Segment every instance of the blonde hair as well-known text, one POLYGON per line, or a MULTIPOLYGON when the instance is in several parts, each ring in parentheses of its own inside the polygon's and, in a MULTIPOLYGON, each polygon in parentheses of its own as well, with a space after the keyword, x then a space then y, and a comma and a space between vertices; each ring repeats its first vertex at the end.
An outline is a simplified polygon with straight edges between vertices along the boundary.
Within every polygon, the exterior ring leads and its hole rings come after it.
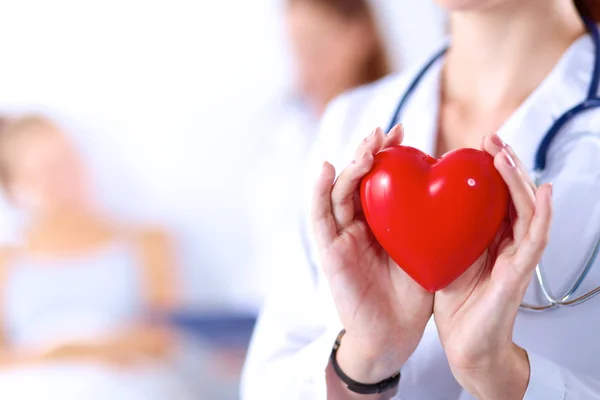
POLYGON ((40 114, 27 114, 14 118, 0 117, 0 184, 6 188, 9 180, 9 172, 6 146, 9 141, 15 138, 34 131, 38 131, 42 129, 48 129, 53 130, 58 129, 57 125, 50 119, 40 114))
POLYGON ((47 117, 40 114, 27 114, 14 118, 0 118, 0 132, 3 135, 13 135, 18 134, 38 128, 56 128, 57 126, 52 120, 47 117))

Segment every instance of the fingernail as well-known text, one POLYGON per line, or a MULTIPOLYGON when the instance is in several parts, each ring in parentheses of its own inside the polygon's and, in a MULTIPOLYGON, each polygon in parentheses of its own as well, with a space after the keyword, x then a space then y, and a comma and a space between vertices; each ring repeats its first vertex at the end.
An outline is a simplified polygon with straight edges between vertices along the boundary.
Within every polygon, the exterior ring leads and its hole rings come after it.
POLYGON ((506 144, 505 145, 505 149, 509 155, 513 158, 513 160, 517 158, 517 156, 513 148, 510 146, 506 144))
POLYGON ((502 149, 503 155, 507 163, 510 167, 515 168, 516 166, 515 162, 508 152, 507 153, 506 149, 502 149))
POLYGON ((492 142, 496 145, 502 148, 506 147, 506 143, 502 141, 502 140, 497 134, 493 134, 492 137, 492 142))
POLYGON ((553 182, 550 182, 548 183, 549 187, 550 196, 554 195, 553 194, 553 182))

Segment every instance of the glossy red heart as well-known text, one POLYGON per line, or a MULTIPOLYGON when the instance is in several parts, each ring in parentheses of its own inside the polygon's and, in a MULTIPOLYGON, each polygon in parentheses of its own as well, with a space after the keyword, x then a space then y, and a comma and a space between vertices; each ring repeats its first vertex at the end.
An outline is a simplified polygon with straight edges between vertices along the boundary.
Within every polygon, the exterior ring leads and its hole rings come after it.
POLYGON ((389 255, 404 271, 429 292, 438 291, 452 282, 471 266, 492 242, 508 211, 509 197, 508 188, 493 164, 493 158, 487 153, 472 149, 461 149, 450 152, 437 160, 412 147, 399 146, 384 150, 376 155, 373 168, 362 180, 360 191, 363 210, 367 221, 376 238, 389 255))

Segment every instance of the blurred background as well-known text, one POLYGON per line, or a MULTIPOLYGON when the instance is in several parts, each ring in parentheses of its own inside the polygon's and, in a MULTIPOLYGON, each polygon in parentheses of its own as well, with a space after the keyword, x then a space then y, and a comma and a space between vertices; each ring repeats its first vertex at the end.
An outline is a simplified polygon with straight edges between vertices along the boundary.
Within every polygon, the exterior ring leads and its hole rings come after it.
POLYGON ((0 170, 2 189, 0 225, 0 397, 26 399, 98 399, 238 399, 237 384, 253 322, 278 273, 286 272, 275 251, 280 241, 294 239, 281 233, 295 216, 299 196, 293 183, 301 179, 304 161, 315 138, 318 121, 328 101, 340 93, 421 62, 444 41, 446 19, 430 0, 223 0, 115 0, 93 1, 57 0, 0 0, 0 170), (133 346, 134 354, 123 356, 133 346))

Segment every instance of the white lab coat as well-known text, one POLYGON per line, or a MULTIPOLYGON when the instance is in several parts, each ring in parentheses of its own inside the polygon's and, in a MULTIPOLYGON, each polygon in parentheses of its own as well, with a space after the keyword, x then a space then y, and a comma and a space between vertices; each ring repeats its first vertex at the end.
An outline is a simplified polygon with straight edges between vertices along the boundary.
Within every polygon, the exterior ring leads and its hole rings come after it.
MULTIPOLYGON (((243 379, 242 396, 244 400, 267 399, 322 399, 326 397, 325 370, 334 340, 342 327, 329 292, 326 280, 316 265, 315 245, 301 247, 303 229, 298 229, 297 240, 289 244, 288 262, 282 266, 287 272, 263 310, 252 343, 243 379)), ((549 245, 543 257, 547 279, 555 295, 559 295, 575 279, 600 232, 600 109, 582 114, 564 128, 549 151, 546 181, 553 181, 555 212, 549 245)), ((580 306, 538 314, 519 312, 514 331, 514 341, 528 351, 531 365, 531 377, 525 400, 575 400, 600 399, 600 296, 580 306)), ((531 169, 540 140, 558 116, 584 98, 590 81, 594 58, 592 40, 586 36, 574 43, 544 82, 505 123, 498 133, 531 169)), ((334 163, 338 172, 348 164, 360 142, 376 126, 386 127, 401 96, 418 69, 354 91, 334 101, 322 122, 315 167, 318 171, 324 158, 334 163)), ((402 369, 398 400, 458 400, 473 399, 453 379, 432 318, 417 349, 402 369)), ((433 153, 437 134, 439 79, 442 62, 438 63, 426 76, 408 103, 401 117, 406 133, 405 144, 433 153)), ((600 257, 579 292, 579 294, 600 285, 600 257)), ((545 303, 536 281, 532 280, 525 301, 541 304, 545 303)))
POLYGON ((307 167, 310 151, 316 139, 319 127, 318 119, 301 101, 285 99, 276 107, 269 108, 268 115, 262 116, 255 125, 260 131, 254 134, 257 138, 249 160, 245 191, 246 195, 245 201, 249 211, 253 249, 252 254, 251 271, 255 277, 256 292, 266 295, 271 287, 278 282, 279 271, 285 270, 284 264, 287 257, 286 243, 293 241, 296 234, 290 227, 296 227, 302 215, 301 211, 303 203, 303 188, 296 183, 302 180, 307 167))

